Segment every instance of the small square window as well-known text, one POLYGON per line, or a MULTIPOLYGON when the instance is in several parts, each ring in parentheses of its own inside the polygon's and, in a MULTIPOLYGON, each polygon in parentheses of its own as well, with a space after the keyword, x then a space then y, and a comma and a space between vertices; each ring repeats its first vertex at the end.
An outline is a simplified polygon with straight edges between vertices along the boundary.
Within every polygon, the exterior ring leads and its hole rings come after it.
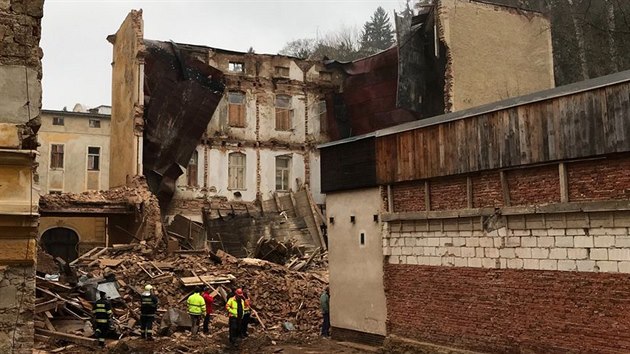
POLYGON ((244 63, 240 62, 234 62, 230 61, 228 65, 228 69, 230 72, 239 73, 243 73, 244 71, 244 63))
POLYGON ((321 80, 324 81, 332 81, 332 73, 330 72, 324 71, 320 71, 319 75, 321 80))
POLYGON ((100 128, 101 126, 100 122, 101 123, 99 119, 89 119, 89 127, 92 128, 100 128))
POLYGON ((276 66, 275 69, 275 75, 279 77, 289 77, 289 74, 290 72, 288 67, 276 66))
POLYGON ((53 117, 53 121, 52 124, 55 125, 60 126, 64 126, 64 118, 62 117, 53 117))
POLYGON ((356 219, 354 215, 353 215, 351 216, 350 217, 350 221, 352 224, 356 223, 356 219))

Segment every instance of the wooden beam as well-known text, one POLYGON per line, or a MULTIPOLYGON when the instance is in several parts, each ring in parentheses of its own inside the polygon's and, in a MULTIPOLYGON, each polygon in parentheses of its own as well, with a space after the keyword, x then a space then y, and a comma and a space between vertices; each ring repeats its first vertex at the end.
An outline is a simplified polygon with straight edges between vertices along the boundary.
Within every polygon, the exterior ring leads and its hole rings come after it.
POLYGON ((93 346, 97 344, 97 340, 95 339, 74 335, 66 333, 52 331, 36 328, 36 333, 42 335, 56 338, 64 340, 75 343, 81 345, 89 346, 93 346))
POLYGON ((559 177, 560 189, 561 203, 565 203, 569 202, 568 179, 567 171, 565 163, 559 163, 558 168, 559 166, 559 177))
POLYGON ((387 185, 387 189, 388 207, 388 212, 392 213, 393 212, 394 212, 393 196, 392 189, 391 185, 387 185))
POLYGON ((425 210, 430 212, 431 208, 430 187, 430 182, 427 180, 425 180, 424 185, 424 192, 425 206, 425 210))
POLYGON ((500 172, 499 170, 501 185, 502 190, 504 205, 507 206, 511 206, 511 202, 510 197, 509 188, 505 171, 501 170, 500 172))
POLYGON ((469 175, 467 178, 467 205, 469 209, 472 209, 473 207, 473 190, 472 179, 469 175))

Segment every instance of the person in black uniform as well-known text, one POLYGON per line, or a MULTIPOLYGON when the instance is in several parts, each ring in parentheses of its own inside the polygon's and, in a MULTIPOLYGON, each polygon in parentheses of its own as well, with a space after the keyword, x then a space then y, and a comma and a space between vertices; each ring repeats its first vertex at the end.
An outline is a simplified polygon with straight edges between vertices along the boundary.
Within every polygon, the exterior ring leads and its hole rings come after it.
POLYGON ((158 304, 158 298, 154 294, 152 285, 147 284, 145 287, 145 291, 141 294, 141 312, 140 323, 142 335, 143 339, 152 340, 152 330, 153 322, 155 318, 155 314, 157 310, 158 304))
POLYGON ((104 347, 105 345, 105 338, 109 332, 110 326, 110 321, 112 313, 111 304, 106 298, 106 293, 102 291, 100 293, 100 299, 95 302, 92 312, 94 319, 95 335, 98 339, 99 346, 104 347))

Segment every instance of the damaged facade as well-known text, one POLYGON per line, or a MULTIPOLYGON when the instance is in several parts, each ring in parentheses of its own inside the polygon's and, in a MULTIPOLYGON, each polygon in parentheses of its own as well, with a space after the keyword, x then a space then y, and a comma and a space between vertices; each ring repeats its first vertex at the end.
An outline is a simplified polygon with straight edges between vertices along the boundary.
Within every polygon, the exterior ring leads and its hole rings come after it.
MULTIPOLYGON (((321 63, 281 56, 236 52, 208 47, 143 39, 141 12, 133 11, 110 41, 114 44, 113 117, 112 144, 117 142, 134 127, 136 143, 128 145, 111 163, 121 160, 123 167, 112 180, 113 185, 124 183, 124 177, 140 173, 145 174, 153 191, 160 197, 164 207, 170 205, 169 214, 182 212, 200 219, 200 206, 216 196, 228 200, 248 202, 273 198, 274 194, 295 191, 306 185, 319 187, 319 157, 315 144, 327 141, 324 118, 333 106, 325 100, 337 89, 338 75, 326 70, 321 63), (135 79, 129 80, 118 71, 130 71, 135 79), (180 97, 172 88, 181 86, 180 97)), ((323 195, 317 190, 313 190, 314 197, 319 204, 323 204, 323 195)))
POLYGON ((31 353, 33 344, 33 315, 35 295, 35 270, 37 229, 39 216, 38 211, 38 193, 34 186, 37 150, 37 133, 40 123, 42 66, 41 61, 42 53, 39 47, 43 1, 14 1, 0 1, 0 352, 31 353))

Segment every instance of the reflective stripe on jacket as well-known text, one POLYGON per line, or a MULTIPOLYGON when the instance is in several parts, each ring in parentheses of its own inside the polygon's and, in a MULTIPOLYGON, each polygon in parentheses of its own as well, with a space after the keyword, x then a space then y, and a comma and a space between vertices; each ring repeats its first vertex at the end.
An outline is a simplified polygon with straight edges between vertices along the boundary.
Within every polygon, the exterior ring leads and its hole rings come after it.
POLYGON ((187 301, 188 307, 188 313, 192 315, 201 315, 205 313, 206 309, 205 301, 202 296, 198 293, 194 293, 189 297, 187 301))
POLYGON ((93 308, 92 313, 94 316, 96 323, 108 323, 112 312, 110 302, 104 299, 99 299, 101 300, 96 301, 93 308))
POLYGON ((244 308, 243 301, 242 299, 236 299, 236 297, 231 297, 226 304, 226 309, 228 312, 230 317, 235 317, 239 318, 242 317, 242 312, 240 317, 238 312, 239 303, 240 301, 240 306, 242 310, 244 308))

